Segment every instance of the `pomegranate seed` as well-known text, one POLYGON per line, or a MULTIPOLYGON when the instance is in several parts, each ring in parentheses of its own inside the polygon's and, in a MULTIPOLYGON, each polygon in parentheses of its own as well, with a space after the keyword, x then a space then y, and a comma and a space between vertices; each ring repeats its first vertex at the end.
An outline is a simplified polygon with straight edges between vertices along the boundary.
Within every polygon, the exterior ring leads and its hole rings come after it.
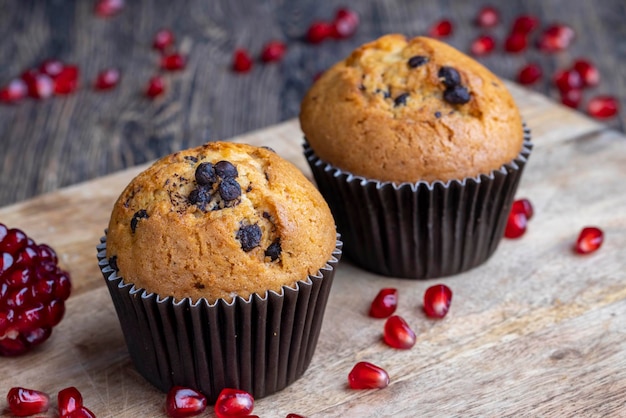
POLYGON ((359 17, 357 13, 349 9, 345 8, 341 8, 336 11, 335 19, 333 22, 333 26, 332 37, 336 39, 344 39, 349 37, 353 35, 356 31, 358 27, 359 23, 359 17))
POLYGON ((588 102, 587 107, 587 113, 591 116, 595 118, 602 119, 609 118, 615 116, 618 112, 619 105, 617 101, 614 97, 610 96, 601 95, 593 98, 588 102))
POLYGON ((27 84, 21 79, 13 79, 5 86, 0 90, 0 102, 7 103, 14 103, 26 97, 28 90, 27 84))
POLYGON ((287 418, 305 418, 304 416, 297 414, 293 413, 289 413, 286 417, 287 418))
POLYGON ((54 78, 60 74, 64 67, 64 65, 61 61, 54 59, 48 59, 41 64, 39 68, 40 72, 48 75, 53 78, 54 78))
POLYGON ((150 79, 146 88, 145 93, 149 98, 154 98, 160 95, 164 92, 165 87, 163 79, 159 76, 155 76, 150 79))
POLYGON ((55 93, 60 95, 67 94, 71 93, 77 89, 78 85, 79 74, 79 70, 77 66, 71 65, 67 65, 62 70, 54 80, 54 89, 55 93))
POLYGON ((511 211, 508 217, 504 235, 507 238, 513 239, 521 237, 526 231, 528 218, 524 213, 511 211))
POLYGON ((398 293, 397 289, 393 288, 382 288, 372 302, 370 307, 369 316, 376 318, 386 318, 393 314, 397 308, 398 300, 398 293))
POLYGON ((397 315, 394 315, 387 319, 384 328, 383 338, 386 344, 393 348, 402 349, 410 349, 415 345, 416 339, 416 335, 403 318, 397 315))
POLYGON ((513 32, 506 38, 504 47, 507 52, 515 53, 523 51, 527 48, 527 43, 526 34, 519 32, 513 32))
POLYGON ((83 406, 81 406, 81 407, 71 412, 64 416, 61 417, 63 418, 96 418, 96 416, 92 411, 87 408, 83 406))
POLYGON ((102 17, 110 17, 115 15, 119 13, 124 7, 124 0, 98 0, 95 6, 95 10, 94 11, 97 16, 102 17))
POLYGON ((581 230, 574 247, 575 252, 579 254, 587 254, 595 252, 599 249, 603 242, 603 231, 596 227, 586 227, 581 230))
POLYGON ((355 389, 381 389, 387 387, 390 381, 388 373, 383 369, 369 362, 358 362, 349 373, 348 380, 350 388, 355 389))
POLYGON ((20 78, 28 85, 35 82, 36 75, 40 72, 36 69, 27 69, 21 74, 20 78))
POLYGON ((581 89, 571 89, 566 91, 560 91, 560 96, 562 104, 571 108, 577 109, 581 103, 583 95, 581 89))
POLYGON ((57 396, 59 413, 61 417, 65 417, 66 415, 76 410, 81 408, 83 405, 83 400, 81 394, 76 387, 68 387, 58 392, 57 396))
POLYGON ((18 387, 12 387, 7 394, 7 400, 10 412, 14 415, 20 417, 42 413, 47 411, 49 407, 49 397, 46 393, 36 390, 18 387))
POLYGON ((286 51, 286 44, 280 41, 275 40, 267 43, 263 48, 261 55, 261 60, 264 62, 271 62, 280 61, 284 55, 286 51))
POLYGON ((528 34, 534 30, 539 24, 539 20, 535 16, 529 15, 522 15, 517 17, 514 21, 512 28, 512 33, 517 33, 528 34))
POLYGON ((526 217, 528 221, 533 217, 534 213, 534 209, 531 202, 525 198, 514 200, 511 211, 515 213, 523 213, 526 217))
POLYGON ((431 318, 442 318, 446 316, 452 299, 452 292, 449 287, 443 284, 440 284, 429 287, 424 294, 424 303, 423 308, 426 315, 431 318))
POLYGON ((43 99, 48 98, 52 96, 54 92, 54 83, 51 77, 45 74, 38 73, 34 75, 31 83, 27 82, 28 88, 28 92, 31 97, 38 99, 43 99))
POLYGON ((573 67, 576 72, 578 72, 582 80, 584 87, 589 87, 598 85, 600 80, 600 75, 598 70, 590 61, 583 59, 577 59, 574 63, 573 67))
POLYGON ((522 68, 519 72, 517 78, 518 82, 523 85, 530 85, 536 83, 542 76, 542 72, 541 68, 538 64, 534 63, 529 63, 522 68))
POLYGON ((174 44, 175 39, 174 35, 172 31, 168 29, 161 29, 155 34, 153 42, 153 48, 160 51, 164 51, 168 48, 174 44))
POLYGON ((207 399, 203 394, 193 389, 179 386, 173 386, 167 394, 166 409, 168 416, 174 418, 183 418, 197 415, 203 412, 207 406, 207 399))
POLYGON ((430 28, 428 32, 431 37, 438 38, 443 38, 447 37, 451 35, 453 31, 453 25, 451 21, 446 19, 441 19, 443 20, 438 21, 430 28))
POLYGON ((108 90, 114 88, 119 83, 120 79, 120 71, 115 68, 109 68, 101 71, 98 75, 94 83, 94 88, 98 90, 108 90))
POLYGON ((334 25, 326 22, 320 21, 314 21, 310 26, 307 31, 306 38, 308 42, 314 44, 318 44, 322 42, 328 38, 332 36, 335 30, 334 25))
POLYGON ((487 55, 494 50, 495 46, 495 41, 492 36, 486 35, 481 35, 472 42, 470 48, 471 53, 477 56, 487 55))
POLYGON ((249 415, 253 411, 254 405, 254 399, 252 395, 242 390, 228 388, 224 388, 220 393, 215 404, 215 412, 218 418, 236 417, 249 415))
POLYGON ((253 63, 247 51, 243 49, 236 49, 234 53, 233 60, 233 70, 237 72, 244 73, 249 71, 252 67, 253 63))
POLYGON ((565 50, 571 43, 574 40, 575 34, 574 30, 569 26, 562 24, 553 24, 544 30, 539 39, 537 45, 540 50, 551 53, 565 50))
POLYGON ((558 70, 553 77, 553 81, 556 87, 562 92, 571 90, 572 89, 580 89, 583 87, 583 83, 582 79, 580 75, 577 71, 573 70, 558 70))
POLYGON ((475 19, 476 25, 483 28, 487 28, 495 26, 498 24, 500 19, 499 12, 495 7, 491 6, 484 6, 478 13, 475 19))
POLYGON ((166 55, 161 58, 161 68, 166 70, 173 71, 184 69, 186 65, 186 60, 184 56, 179 53, 171 53, 173 54, 166 55))

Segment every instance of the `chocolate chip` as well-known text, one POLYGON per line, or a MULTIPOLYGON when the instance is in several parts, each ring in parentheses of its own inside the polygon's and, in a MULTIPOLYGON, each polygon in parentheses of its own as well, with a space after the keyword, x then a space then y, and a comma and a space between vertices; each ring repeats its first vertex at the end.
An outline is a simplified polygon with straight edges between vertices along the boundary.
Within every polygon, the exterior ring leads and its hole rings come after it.
POLYGON ((434 115, 437 119, 441 117, 441 112, 437 111, 436 111, 434 115))
POLYGON ((109 266, 116 271, 120 271, 119 270, 117 263, 117 256, 113 255, 115 256, 111 256, 108 261, 109 262, 109 266))
POLYGON ((470 101, 470 94, 467 88, 463 86, 453 86, 455 87, 450 87, 445 90, 443 96, 444 100, 452 104, 464 104, 470 101))
POLYGON ((150 217, 145 209, 141 209, 134 214, 131 220, 130 225, 132 232, 135 233, 136 228, 140 219, 146 219, 150 217))
POLYGON ((210 185, 214 183, 217 179, 215 170, 212 163, 207 162, 203 162, 197 166, 195 173, 195 177, 196 181, 199 185, 210 185))
POLYGON ((246 225, 241 227, 236 234, 236 238, 240 241, 242 249, 247 252, 252 250, 260 244, 262 233, 261 229, 256 223, 251 225, 246 225))
POLYGON ((238 182, 233 178, 224 178, 219 185, 219 193, 223 200, 227 201, 231 201, 235 200, 241 196, 241 188, 238 182))
POLYGON ((220 161, 214 165, 215 172, 218 176, 223 179, 230 178, 234 178, 238 177, 238 172, 236 167, 231 163, 227 161, 220 161))
POLYGON ((438 76, 446 87, 450 87, 449 88, 457 86, 461 84, 461 79, 460 75, 457 70, 451 67, 443 66, 439 69, 438 76))
POLYGON ((406 101, 407 99, 410 95, 410 93, 402 93, 394 99, 394 106, 405 105, 406 105, 406 101))
POLYGON ((210 202, 211 198, 211 188, 206 186, 198 186, 190 192, 188 197, 188 201, 192 204, 199 206, 201 210, 206 211, 206 205, 210 202))
POLYGON ((280 238, 278 238, 272 242, 265 251, 265 255, 266 257, 270 257, 271 261, 273 261, 277 260, 280 256, 282 250, 280 242, 280 238))
POLYGON ((382 93, 385 99, 390 97, 391 95, 389 91, 387 90, 378 89, 374 92, 377 94, 381 94, 382 93))
POLYGON ((408 64, 410 68, 416 68, 428 62, 428 57, 424 56, 417 55, 412 57, 408 60, 408 64))
POLYGON ((194 156, 186 156, 183 158, 194 163, 196 163, 198 160, 198 158, 194 156))

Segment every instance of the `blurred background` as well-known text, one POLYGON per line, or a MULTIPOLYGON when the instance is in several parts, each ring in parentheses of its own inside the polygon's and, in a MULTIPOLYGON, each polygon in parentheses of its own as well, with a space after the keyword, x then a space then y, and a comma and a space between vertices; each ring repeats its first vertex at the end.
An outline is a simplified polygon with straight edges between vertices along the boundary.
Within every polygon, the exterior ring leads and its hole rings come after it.
POLYGON ((499 76, 516 81, 523 66, 535 62, 543 75, 528 88, 561 102, 571 80, 561 73, 559 83, 554 82, 557 72, 571 70, 577 59, 585 59, 597 69, 600 79, 590 87, 572 87, 579 111, 584 113, 594 96, 611 96, 619 105, 616 115, 602 120, 610 129, 626 130, 626 1, 622 0, 524 0, 490 3, 486 1, 366 0, 353 1, 273 0, 214 0, 210 1, 128 0, 1 0, 0 5, 0 133, 0 206, 129 167, 208 141, 224 139, 297 117, 301 99, 318 74, 350 53, 358 45, 394 31, 410 36, 431 34, 476 57, 499 76), (521 38, 510 40, 515 20, 523 15, 536 19, 536 26, 521 38), (166 37, 156 41, 164 52, 154 46, 156 35, 163 28, 175 36, 169 45, 166 37), (276 40, 272 48, 264 63, 260 58, 268 42, 276 40), (243 49, 234 66, 235 50, 243 49), (555 41, 559 50, 549 51, 555 41), (46 80, 41 73, 53 74, 46 80), (151 92, 146 94, 153 76, 151 92))

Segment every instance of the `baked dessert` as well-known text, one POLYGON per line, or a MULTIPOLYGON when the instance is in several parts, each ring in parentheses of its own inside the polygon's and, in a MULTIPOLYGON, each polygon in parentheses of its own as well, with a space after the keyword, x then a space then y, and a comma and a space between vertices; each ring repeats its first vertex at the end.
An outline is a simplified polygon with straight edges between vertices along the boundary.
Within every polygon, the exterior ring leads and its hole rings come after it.
POLYGON ((98 259, 116 308, 133 362, 141 374, 162 390, 178 385, 196 388, 213 401, 224 387, 242 388, 258 398, 281 389, 301 375, 306 369, 313 354, 336 264, 341 254, 333 217, 322 196, 297 168, 269 149, 228 142, 214 142, 164 157, 133 179, 114 204, 107 232, 99 248, 98 259))
POLYGON ((328 201, 345 244, 344 252, 359 265, 384 275, 415 278, 439 277, 458 273, 484 262, 494 251, 503 234, 506 220, 525 162, 531 148, 529 133, 524 130, 520 113, 504 83, 482 65, 445 43, 424 37, 410 39, 398 34, 391 34, 361 46, 324 73, 307 92, 301 105, 300 121, 306 140, 305 153, 321 192, 328 201))

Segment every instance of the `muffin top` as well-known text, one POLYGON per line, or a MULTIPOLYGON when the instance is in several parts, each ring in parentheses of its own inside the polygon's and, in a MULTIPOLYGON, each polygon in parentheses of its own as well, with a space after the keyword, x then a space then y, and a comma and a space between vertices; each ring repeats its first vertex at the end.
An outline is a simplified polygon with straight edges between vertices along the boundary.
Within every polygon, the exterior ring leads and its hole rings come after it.
POLYGON ((447 44, 425 37, 417 37, 410 40, 399 34, 390 34, 357 48, 349 57, 333 66, 320 77, 307 93, 302 103, 300 117, 301 127, 310 146, 321 159, 352 174, 382 181, 407 182, 461 179, 489 173, 514 159, 522 149, 523 129, 520 113, 505 85, 485 67, 447 44))
POLYGON ((238 143, 215 142, 164 157, 133 179, 115 203, 107 232, 107 257, 111 265, 126 282, 162 296, 190 297, 194 300, 204 297, 211 303, 221 298, 231 301, 236 294, 246 299, 253 293, 264 295, 267 290, 279 291, 283 285, 291 286, 325 266, 336 246, 335 224, 327 204, 317 190, 296 167, 271 150, 238 143))

